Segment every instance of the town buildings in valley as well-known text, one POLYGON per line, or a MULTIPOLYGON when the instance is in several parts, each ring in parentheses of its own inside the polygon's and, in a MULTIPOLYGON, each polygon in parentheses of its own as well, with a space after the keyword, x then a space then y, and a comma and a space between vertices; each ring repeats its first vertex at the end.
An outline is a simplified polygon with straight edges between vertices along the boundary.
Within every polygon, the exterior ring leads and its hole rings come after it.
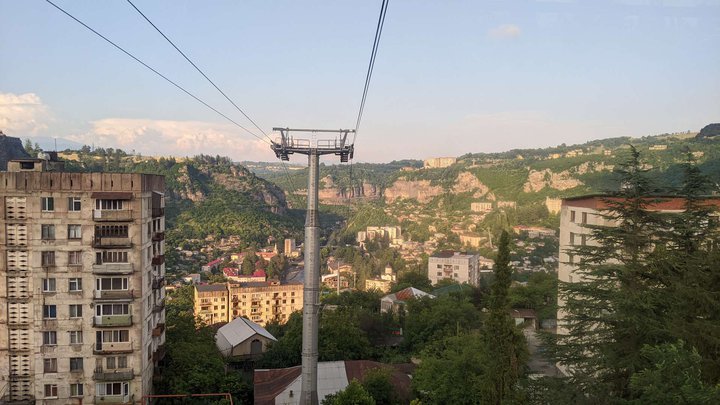
POLYGON ((392 268, 390 265, 386 265, 382 274, 378 277, 367 279, 365 283, 365 290, 367 291, 375 289, 385 293, 391 290, 392 285, 396 280, 396 278, 392 268))
POLYGON ((469 254, 451 251, 444 251, 433 255, 428 258, 428 277, 433 285, 439 281, 445 279, 449 279, 459 283, 467 283, 475 286, 479 286, 479 255, 475 254, 469 254))
POLYGON ((68 403, 73 402, 131 404, 152 393, 153 374, 165 351, 164 177, 155 175, 116 173, 72 173, 63 171, 63 162, 56 160, 53 154, 46 154, 40 159, 25 159, 9 161, 6 172, 0 173, 0 306, 0 374, 3 378, 0 403, 68 403))

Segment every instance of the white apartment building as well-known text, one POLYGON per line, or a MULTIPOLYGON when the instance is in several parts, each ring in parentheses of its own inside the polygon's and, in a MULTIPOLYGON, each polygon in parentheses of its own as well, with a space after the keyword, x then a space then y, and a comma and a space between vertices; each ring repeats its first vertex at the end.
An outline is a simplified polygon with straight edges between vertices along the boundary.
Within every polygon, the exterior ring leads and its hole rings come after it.
POLYGON ((467 283, 475 286, 479 286, 479 266, 478 264, 480 256, 476 254, 466 254, 458 252, 446 251, 429 257, 428 262, 428 277, 433 285, 443 279, 450 279, 459 283, 467 283))
POLYGON ((141 401, 143 395, 151 394, 154 369, 164 354, 165 333, 164 246, 164 180, 162 176, 138 174, 48 172, 47 160, 27 159, 8 163, 8 172, 0 172, 0 325, 0 403, 17 404, 129 404, 141 401))

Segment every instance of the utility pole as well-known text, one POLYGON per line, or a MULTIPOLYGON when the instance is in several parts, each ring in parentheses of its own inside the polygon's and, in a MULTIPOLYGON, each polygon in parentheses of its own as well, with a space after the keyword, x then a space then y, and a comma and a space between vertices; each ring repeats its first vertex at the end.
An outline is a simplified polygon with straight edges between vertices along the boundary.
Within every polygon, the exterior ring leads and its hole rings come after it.
MULTIPOLYGON (((318 405, 317 377, 319 318, 320 269, 319 236, 320 227, 318 209, 319 156, 330 154, 340 156, 341 162, 346 162, 353 157, 354 149, 354 144, 347 144, 347 136, 356 130, 334 130, 273 128, 273 131, 279 131, 281 135, 280 143, 273 141, 272 148, 278 158, 284 161, 288 161, 291 154, 297 153, 307 155, 309 164, 309 173, 307 195, 307 208, 305 226, 305 239, 303 311, 301 389, 300 404, 307 405, 318 405), (336 138, 327 140, 294 139, 290 134, 291 132, 318 133, 329 133, 336 134, 336 138)), ((340 280, 338 270, 338 285, 340 280)))

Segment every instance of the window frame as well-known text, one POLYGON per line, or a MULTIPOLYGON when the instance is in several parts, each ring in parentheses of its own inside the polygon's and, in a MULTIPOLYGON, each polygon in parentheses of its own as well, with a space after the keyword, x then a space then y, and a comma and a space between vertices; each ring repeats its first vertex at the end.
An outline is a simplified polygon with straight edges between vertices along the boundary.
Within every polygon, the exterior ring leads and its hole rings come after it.
POLYGON ((72 319, 81 318, 83 317, 82 304, 69 304, 68 308, 69 312, 69 318, 72 319), (75 313, 73 316, 73 312, 75 313))
POLYGON ((68 197, 68 212, 80 212, 82 208, 82 201, 81 197, 68 197), (77 209, 75 205, 75 204, 77 204, 77 209))
POLYGON ((78 224, 68 224, 67 235, 67 239, 70 240, 81 240, 82 238, 82 225, 78 224))
POLYGON ((43 361, 43 373, 57 373, 57 358, 52 357, 54 358, 44 358, 43 361))
POLYGON ((57 346, 57 332, 55 331, 44 331, 42 332, 43 340, 43 346, 57 346))
POLYGON ((55 240, 56 238, 55 225, 53 224, 41 224, 41 240, 55 240))
POLYGON ((58 388, 57 384, 45 384, 44 387, 44 398, 49 399, 57 399, 58 397, 58 388))
POLYGON ((54 197, 49 196, 47 197, 41 197, 41 212, 54 212, 54 197))

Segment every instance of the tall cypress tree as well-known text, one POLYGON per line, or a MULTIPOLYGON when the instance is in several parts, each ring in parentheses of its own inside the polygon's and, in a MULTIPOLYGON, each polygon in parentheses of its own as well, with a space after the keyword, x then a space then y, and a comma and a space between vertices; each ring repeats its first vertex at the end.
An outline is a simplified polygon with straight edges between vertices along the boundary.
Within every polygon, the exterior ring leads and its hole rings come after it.
POLYGON ((495 261, 494 276, 488 308, 488 317, 484 325, 483 338, 488 353, 486 366, 480 382, 480 390, 483 403, 499 404, 512 398, 514 394, 514 389, 527 356, 524 336, 516 328, 509 312, 509 290, 511 282, 512 270, 510 266, 510 239, 507 232, 503 231, 500 238, 498 255, 495 261))

